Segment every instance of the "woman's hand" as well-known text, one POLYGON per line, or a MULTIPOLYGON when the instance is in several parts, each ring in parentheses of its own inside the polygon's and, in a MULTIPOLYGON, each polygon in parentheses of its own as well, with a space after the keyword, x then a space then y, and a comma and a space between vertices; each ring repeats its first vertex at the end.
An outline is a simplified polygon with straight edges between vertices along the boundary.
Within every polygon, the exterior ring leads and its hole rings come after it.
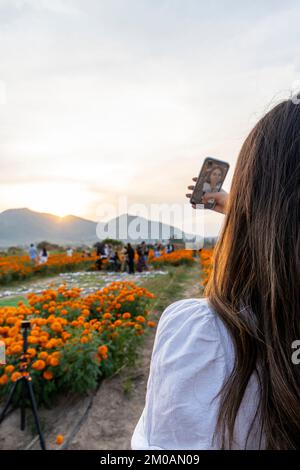
MULTIPOLYGON (((209 199, 214 199, 216 202, 215 206, 213 210, 220 213, 226 214, 226 205, 228 198, 228 193, 221 189, 219 192, 211 193, 205 193, 202 197, 202 201, 200 202, 204 204, 207 203, 209 199)), ((195 186, 191 185, 187 187, 189 190, 193 190, 195 186)), ((188 193, 187 192, 186 197, 191 198, 192 193, 188 193)), ((196 208, 196 204, 192 204, 192 208, 196 208)), ((195 182, 197 181, 197 177, 194 177, 193 180, 195 182)))

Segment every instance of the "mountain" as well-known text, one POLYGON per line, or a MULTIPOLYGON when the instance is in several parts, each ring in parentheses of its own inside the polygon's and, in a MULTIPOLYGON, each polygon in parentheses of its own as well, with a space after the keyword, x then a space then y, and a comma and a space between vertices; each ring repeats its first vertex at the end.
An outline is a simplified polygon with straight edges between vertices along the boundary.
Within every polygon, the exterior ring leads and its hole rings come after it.
POLYGON ((166 240, 173 237, 180 238, 180 231, 178 228, 159 222, 148 220, 142 217, 125 214, 115 218, 106 223, 99 223, 75 216, 69 215, 61 218, 52 214, 36 212, 26 208, 10 209, 0 213, 0 247, 17 246, 25 246, 31 243, 37 243, 44 240, 54 243, 61 244, 93 244, 100 239, 107 238, 119 239, 136 243, 144 240, 148 242, 160 240, 166 240))
POLYGON ((97 241, 96 232, 96 223, 82 218, 70 215, 62 218, 51 214, 36 212, 25 208, 19 209, 10 209, 0 213, 0 246, 5 247, 15 245, 26 245, 33 242, 34 243, 45 240, 55 243, 91 243, 97 241))

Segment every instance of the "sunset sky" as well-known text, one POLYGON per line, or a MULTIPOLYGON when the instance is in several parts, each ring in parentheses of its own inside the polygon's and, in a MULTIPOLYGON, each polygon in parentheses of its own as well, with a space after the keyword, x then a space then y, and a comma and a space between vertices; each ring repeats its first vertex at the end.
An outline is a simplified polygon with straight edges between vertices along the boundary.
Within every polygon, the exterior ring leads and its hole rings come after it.
MULTIPOLYGON (((186 203, 186 187, 199 171, 204 157, 210 155, 229 162, 231 166, 224 188, 228 190, 239 150, 245 137, 258 119, 276 103, 289 95, 300 83, 299 43, 300 29, 300 4, 296 1, 272 1, 130 0, 0 0, 0 155, 1 161, 0 210, 27 207, 33 210, 61 215, 71 214, 98 221, 102 203, 117 204, 119 196, 128 196, 128 203, 186 203)), ((218 233, 223 216, 208 211, 205 215, 206 235, 214 235, 218 233)))

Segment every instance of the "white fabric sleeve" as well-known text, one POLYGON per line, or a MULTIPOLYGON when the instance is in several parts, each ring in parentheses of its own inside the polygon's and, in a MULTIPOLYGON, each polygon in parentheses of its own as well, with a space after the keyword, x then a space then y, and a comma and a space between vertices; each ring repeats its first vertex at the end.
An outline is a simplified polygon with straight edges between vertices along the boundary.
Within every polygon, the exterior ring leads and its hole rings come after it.
POLYGON ((212 444, 213 435, 218 414, 219 400, 214 398, 222 387, 226 373, 225 355, 216 321, 216 314, 209 309, 206 299, 187 299, 175 302, 166 308, 160 318, 157 329, 152 353, 144 408, 131 439, 131 448, 135 450, 156 449, 208 449, 219 448, 212 444))

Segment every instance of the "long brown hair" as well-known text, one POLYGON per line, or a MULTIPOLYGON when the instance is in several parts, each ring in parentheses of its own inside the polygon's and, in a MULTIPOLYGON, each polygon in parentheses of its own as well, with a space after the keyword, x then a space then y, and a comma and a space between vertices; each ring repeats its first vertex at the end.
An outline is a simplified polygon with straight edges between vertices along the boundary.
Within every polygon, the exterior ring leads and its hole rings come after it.
POLYGON ((264 449, 300 449, 300 366, 292 363, 292 343, 300 337, 300 120, 300 107, 291 100, 287 100, 277 105, 258 122, 244 142, 239 155, 232 182, 224 224, 214 252, 213 268, 205 293, 214 309, 225 323, 231 335, 235 350, 235 363, 231 374, 222 389, 218 422, 216 429, 222 437, 222 448, 231 448, 234 437, 234 427, 239 408, 252 373, 257 374, 260 387, 260 399, 257 413, 265 440, 264 449), (241 313, 244 307, 250 316, 241 313))

